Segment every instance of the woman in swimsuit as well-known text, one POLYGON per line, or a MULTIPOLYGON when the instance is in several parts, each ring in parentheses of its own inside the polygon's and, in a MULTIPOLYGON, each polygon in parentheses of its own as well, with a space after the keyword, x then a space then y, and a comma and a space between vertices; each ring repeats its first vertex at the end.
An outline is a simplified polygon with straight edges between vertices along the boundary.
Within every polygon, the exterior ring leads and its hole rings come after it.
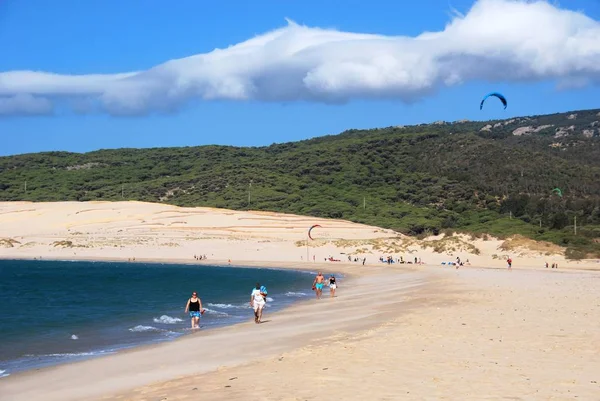
POLYGON ((335 296, 335 292, 337 287, 336 280, 335 276, 332 274, 329 279, 329 284, 331 298, 335 296))
POLYGON ((204 309, 202 307, 201 300, 197 297, 197 293, 193 291, 191 298, 187 302, 185 310, 185 313, 188 313, 188 310, 191 318, 191 329, 200 328, 199 323, 200 316, 204 313, 204 309))

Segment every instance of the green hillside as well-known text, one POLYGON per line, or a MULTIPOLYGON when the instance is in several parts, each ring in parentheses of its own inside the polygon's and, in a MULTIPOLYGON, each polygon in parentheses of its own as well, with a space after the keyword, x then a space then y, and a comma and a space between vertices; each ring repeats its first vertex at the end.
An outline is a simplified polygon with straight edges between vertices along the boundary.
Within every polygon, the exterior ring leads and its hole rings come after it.
POLYGON ((411 235, 423 235, 449 230, 504 236, 519 233, 535 239, 550 241, 568 247, 567 256, 574 258, 600 256, 600 109, 550 115, 525 117, 502 121, 438 123, 367 130, 350 130, 340 134, 296 142, 249 148, 214 146, 172 148, 101 150, 84 154, 52 152, 0 157, 0 201, 123 200, 162 202, 184 206, 207 206, 236 209, 270 210, 322 217, 340 218, 390 228, 411 235), (563 189, 562 198, 551 190, 556 187, 563 189), (572 225, 577 218, 577 235, 572 225))

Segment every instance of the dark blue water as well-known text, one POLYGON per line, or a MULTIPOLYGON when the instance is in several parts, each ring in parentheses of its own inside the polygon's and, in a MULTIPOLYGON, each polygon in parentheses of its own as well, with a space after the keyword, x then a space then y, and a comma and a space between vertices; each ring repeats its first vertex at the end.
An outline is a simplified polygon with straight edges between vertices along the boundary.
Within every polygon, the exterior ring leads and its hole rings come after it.
POLYGON ((23 370, 86 358, 141 344, 170 340, 190 331, 190 319, 184 312, 185 305, 193 290, 197 292, 207 310, 201 320, 201 328, 206 329, 254 319, 249 305, 250 292, 257 281, 268 287, 269 297, 265 314, 312 295, 311 287, 313 276, 305 272, 284 270, 188 265, 92 262, 43 261, 16 261, 0 260, 0 376, 23 370))

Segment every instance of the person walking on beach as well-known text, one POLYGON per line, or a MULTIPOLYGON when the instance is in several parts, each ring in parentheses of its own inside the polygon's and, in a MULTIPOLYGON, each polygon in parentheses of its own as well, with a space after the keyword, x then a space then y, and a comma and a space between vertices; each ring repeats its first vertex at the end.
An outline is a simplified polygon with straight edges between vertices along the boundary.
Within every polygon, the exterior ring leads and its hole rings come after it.
POLYGON ((256 285, 251 294, 250 304, 254 311, 255 319, 255 323, 259 324, 261 321, 263 309, 266 303, 266 294, 263 294, 260 283, 256 283, 256 285))
POLYGON ((336 279, 334 275, 332 274, 331 273, 329 280, 330 296, 333 298, 335 296, 336 288, 337 288, 336 279))
POLYGON ((316 295, 317 299, 320 299, 321 297, 325 279, 321 272, 318 272, 318 274, 315 278, 314 282, 313 283, 313 290, 316 290, 316 295))
POLYGON ((201 314, 203 314, 204 310, 202 307, 201 300, 197 296, 197 292, 193 292, 191 298, 187 302, 185 309, 185 313, 188 313, 188 310, 191 318, 191 329, 200 328, 199 322, 201 314))
POLYGON ((508 269, 509 270, 513 269, 512 268, 512 259, 509 257, 507 261, 508 269))

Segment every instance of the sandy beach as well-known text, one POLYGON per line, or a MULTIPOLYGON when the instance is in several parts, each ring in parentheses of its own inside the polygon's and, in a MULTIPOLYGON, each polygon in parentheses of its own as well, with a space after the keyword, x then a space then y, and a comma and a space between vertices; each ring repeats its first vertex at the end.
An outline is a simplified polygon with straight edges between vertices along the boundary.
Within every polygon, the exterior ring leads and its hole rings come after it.
POLYGON ((265 317, 265 324, 248 323, 196 333, 168 343, 143 347, 86 361, 21 373, 0 379, 0 400, 178 400, 199 399, 224 400, 254 398, 264 400, 366 399, 465 400, 593 400, 600 399, 600 305, 597 294, 600 277, 597 261, 568 262, 558 246, 529 242, 520 238, 504 239, 437 236, 418 241, 391 231, 349 222, 263 212, 242 212, 203 208, 187 208, 135 202, 59 203, 0 202, 0 258, 89 259, 209 263, 331 271, 335 269, 349 277, 341 282, 337 298, 306 301, 265 317), (377 259, 389 256, 406 260, 422 259, 423 264, 382 264, 377 259), (470 263, 460 269, 440 264, 457 258, 470 263), (314 224, 323 226, 312 231, 315 239, 307 241, 307 229, 314 224), (514 259, 513 271, 505 269, 505 256, 514 259), (544 269, 546 261, 559 264, 559 270, 544 269), (367 258, 367 263, 347 262, 349 258, 367 258), (207 261, 196 261, 193 255, 207 255, 207 261), (330 256, 341 262, 325 262, 330 256))
MULTIPOLYGON (((398 296, 402 301, 392 306, 383 315, 378 305, 380 299, 365 302, 374 314, 361 330, 349 325, 334 334, 306 344, 296 350, 234 367, 225 367, 207 374, 176 379, 109 396, 102 400, 178 400, 207 399, 218 400, 245 399, 249 393, 258 400, 308 400, 331 399, 358 400, 598 400, 600 392, 600 306, 596 295, 598 276, 591 274, 547 274, 539 272, 504 272, 488 270, 466 270, 428 273, 428 284, 398 296)), ((328 305, 326 315, 335 316, 344 309, 328 305)))
POLYGON ((319 262, 331 257, 342 262, 352 258, 367 258, 366 264, 379 264, 379 257, 391 257, 413 263, 415 258, 429 265, 439 265, 443 262, 455 262, 457 257, 472 266, 504 268, 509 257, 513 259, 515 268, 543 268, 545 263, 556 263, 563 269, 600 269, 600 260, 567 261, 564 256, 564 248, 550 243, 537 242, 517 236, 501 240, 487 236, 476 238, 463 235, 433 236, 420 240, 386 229, 345 221, 259 211, 236 211, 223 209, 178 207, 164 204, 139 202, 0 202, 0 258, 116 260, 195 262, 194 255, 206 255, 208 263, 259 264, 266 262, 319 262), (311 225, 321 225, 312 232, 312 241, 306 236, 311 225))

